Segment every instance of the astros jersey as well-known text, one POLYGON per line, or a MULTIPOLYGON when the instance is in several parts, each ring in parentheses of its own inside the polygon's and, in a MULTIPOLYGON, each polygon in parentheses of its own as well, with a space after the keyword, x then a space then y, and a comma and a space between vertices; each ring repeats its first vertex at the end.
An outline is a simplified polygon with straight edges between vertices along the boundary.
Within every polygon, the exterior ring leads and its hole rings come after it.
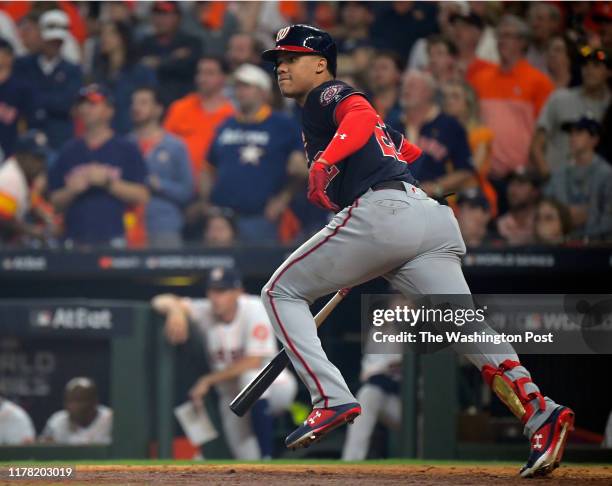
POLYGON ((259 114, 260 121, 247 123, 236 117, 232 117, 225 121, 218 129, 208 155, 208 162, 216 168, 216 180, 211 195, 211 200, 216 206, 229 207, 244 215, 256 215, 262 213, 268 200, 282 190, 287 180, 287 162, 291 153, 302 150, 299 128, 296 122, 285 114, 270 111, 269 107, 263 107, 259 114))
MULTIPOLYGON (((383 181, 398 180, 417 185, 406 163, 402 158, 397 147, 402 137, 389 132, 380 117, 375 130, 364 146, 345 159, 334 165, 337 172, 326 191, 331 200, 341 207, 348 206, 375 184, 383 181)), ((335 135, 338 127, 335 118, 335 110, 339 103, 351 95, 364 95, 345 83, 335 80, 321 84, 309 93, 302 111, 302 119, 305 150, 309 163, 313 162, 325 149, 335 135)), ((337 135, 351 137, 350 133, 337 135)))
POLYGON ((188 299, 184 301, 189 310, 190 317, 205 337, 207 353, 211 369, 217 371, 225 369, 236 361, 246 356, 258 356, 271 359, 277 353, 277 346, 273 331, 267 315, 259 297, 248 295, 241 295, 238 300, 238 307, 236 315, 233 321, 229 323, 221 322, 213 315, 211 302, 207 299, 188 299))

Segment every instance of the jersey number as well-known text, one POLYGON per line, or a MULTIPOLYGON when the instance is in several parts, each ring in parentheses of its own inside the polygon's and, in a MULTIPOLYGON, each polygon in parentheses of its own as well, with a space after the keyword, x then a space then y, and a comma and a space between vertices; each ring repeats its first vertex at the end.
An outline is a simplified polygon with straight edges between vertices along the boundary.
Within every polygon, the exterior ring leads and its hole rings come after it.
POLYGON ((384 156, 392 157, 397 160, 401 162, 407 163, 401 156, 387 132, 385 124, 380 120, 375 127, 374 134, 384 156))

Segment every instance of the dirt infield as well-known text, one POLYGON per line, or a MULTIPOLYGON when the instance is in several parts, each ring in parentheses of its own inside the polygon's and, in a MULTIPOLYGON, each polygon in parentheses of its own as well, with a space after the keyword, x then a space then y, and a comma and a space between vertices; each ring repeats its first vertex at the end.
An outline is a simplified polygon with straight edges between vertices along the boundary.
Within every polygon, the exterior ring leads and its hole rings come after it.
POLYGON ((87 465, 77 466, 76 478, 52 482, 40 480, 32 481, 21 481, 11 480, 0 484, 21 485, 61 484, 74 486, 79 485, 87 486, 116 484, 125 485, 220 485, 224 486, 241 485, 298 485, 302 486, 339 485, 343 486, 400 484, 405 485, 510 485, 514 486, 527 485, 565 485, 569 486, 586 485, 595 486, 612 485, 612 466, 563 466, 555 471, 551 477, 543 479, 521 479, 517 477, 517 468, 509 466, 421 465, 312 465, 239 464, 233 465, 201 465, 114 466, 110 465, 87 465))

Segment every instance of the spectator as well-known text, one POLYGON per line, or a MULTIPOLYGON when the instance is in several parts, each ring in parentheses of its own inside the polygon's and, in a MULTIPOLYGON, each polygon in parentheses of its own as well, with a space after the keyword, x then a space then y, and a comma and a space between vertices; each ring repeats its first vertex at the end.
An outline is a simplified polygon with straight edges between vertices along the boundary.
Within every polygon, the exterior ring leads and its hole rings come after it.
POLYGON ((42 130, 48 137, 50 146, 57 151, 73 134, 73 126, 70 109, 82 83, 82 76, 80 68, 76 65, 62 58, 60 52, 67 35, 67 23, 61 23, 56 25, 52 22, 55 18, 49 14, 66 14, 56 11, 50 11, 41 17, 40 22, 41 36, 43 41, 40 53, 31 54, 16 60, 15 65, 15 72, 20 78, 28 81, 36 93, 33 109, 35 114, 34 127, 42 130))
POLYGON ((204 167, 204 159, 216 129, 224 121, 235 112, 231 102, 223 95, 228 69, 226 64, 221 58, 207 57, 202 57, 197 64, 196 85, 196 92, 186 96, 172 104, 169 109, 164 124, 164 128, 184 141, 188 148, 191 161, 192 173, 199 188, 198 180, 204 167))
POLYGON ((488 228, 490 222, 492 217, 488 201, 481 192, 476 189, 471 189, 460 194, 457 200, 458 211, 457 212, 457 220, 465 243, 468 248, 474 248, 492 242, 492 236, 488 228))
POLYGON ((340 13, 340 24, 337 29, 337 34, 333 37, 337 40, 338 54, 338 72, 351 75, 359 75, 364 73, 369 63, 373 51, 372 42, 370 35, 370 28, 374 19, 371 9, 368 2, 358 1, 339 2, 340 13))
POLYGON ((547 71, 556 89, 573 87, 580 85, 580 70, 578 66, 578 50, 574 42, 566 35, 559 34, 552 37, 550 41, 546 55, 546 59, 547 71))
POLYGON ((285 114, 272 111, 268 103, 271 95, 271 80, 265 71, 253 65, 244 64, 234 74, 238 113, 224 122, 218 129, 209 152, 208 161, 215 170, 210 175, 212 180, 210 198, 212 204, 233 209, 238 217, 237 225, 241 240, 251 242, 278 241, 278 221, 292 199, 296 183, 302 183, 307 175, 300 132, 295 122, 285 114))
POLYGON ((493 137, 493 132, 480 122, 478 102, 475 92, 468 84, 460 82, 447 83, 443 88, 444 100, 444 111, 459 121, 467 132, 473 165, 477 173, 480 186, 489 203, 492 217, 496 217, 498 213, 497 206, 497 194, 488 179, 491 160, 491 152, 493 137))
POLYGON ((26 445, 34 442, 36 434, 32 421, 26 411, 15 403, 8 400, 0 396, 0 446, 13 445, 26 445))
POLYGON ((225 55, 228 66, 231 72, 233 72, 241 65, 247 63, 259 65, 261 61, 260 54, 262 50, 255 36, 247 33, 234 33, 229 39, 226 53, 225 55))
POLYGON ((501 237, 510 245, 524 245, 532 243, 534 239, 534 231, 535 211, 540 194, 539 187, 540 180, 537 174, 523 168, 518 170, 508 176, 507 189, 508 211, 497 220, 497 230, 501 237))
POLYGON ((425 37, 438 31, 437 18, 437 5, 432 2, 413 2, 393 1, 379 8, 371 30, 371 36, 377 48, 395 51, 402 60, 407 60, 414 44, 419 38, 425 37))
POLYGON ((66 239, 77 244, 110 244, 114 246, 125 246, 124 213, 129 206, 146 203, 149 194, 144 184, 147 176, 146 165, 135 144, 115 134, 110 125, 114 112, 112 99, 108 91, 99 85, 91 84, 80 91, 76 110, 85 130, 83 136, 72 140, 63 147, 50 174, 51 201, 58 210, 65 213, 66 239))
POLYGON ((221 57, 225 55, 230 37, 239 30, 238 18, 228 8, 227 2, 209 2, 199 1, 197 2, 192 2, 192 8, 187 14, 183 16, 182 25, 186 33, 198 38, 202 47, 205 47, 201 50, 208 55, 221 57))
POLYGON ((46 137, 42 132, 29 131, 16 142, 14 155, 0 165, 0 247, 7 243, 13 243, 23 236, 40 237, 41 233, 33 226, 26 222, 25 217, 30 207, 31 190, 45 173, 47 152, 46 137))
POLYGON ((0 37, 0 163, 6 158, 12 154, 14 145, 17 139, 18 128, 18 124, 30 119, 32 115, 32 99, 34 95, 25 83, 14 74, 13 70, 14 54, 12 46, 5 40, 0 37))
POLYGON ((409 72, 403 77, 401 100, 403 111, 403 118, 398 128, 411 141, 423 149, 423 155, 412 164, 413 174, 421 183, 421 188, 431 196, 438 197, 468 188, 476 183, 466 131, 456 119, 442 112, 434 102, 436 87, 435 82, 430 74, 414 70, 409 72))
POLYGON ((457 49, 453 43, 448 39, 438 35, 433 35, 427 38, 428 70, 433 76, 439 87, 445 83, 457 80, 462 78, 457 68, 457 49))
POLYGON ((408 69, 426 70, 429 63, 429 57, 428 52, 427 39, 432 36, 441 36, 450 39, 455 39, 455 26, 451 21, 452 17, 457 14, 465 14, 468 10, 467 2, 438 2, 437 23, 439 30, 439 34, 437 29, 428 35, 418 39, 412 47, 408 61, 408 69))
POLYGON ((99 404, 96 384, 89 378, 77 377, 70 380, 66 385, 64 395, 64 410, 56 412, 49 418, 40 437, 41 442, 47 442, 66 445, 110 445, 112 441, 113 413, 111 409, 103 405, 99 404))
POLYGON ((611 97, 608 81, 612 64, 609 54, 602 50, 586 47, 581 50, 580 55, 582 66, 582 85, 571 89, 561 89, 552 94, 544 106, 537 123, 537 130, 532 141, 531 154, 534 164, 544 176, 559 168, 566 166, 571 159, 568 134, 562 128, 563 124, 573 121, 582 116, 587 116, 596 120, 601 121, 610 103, 611 97))
POLYGON ((401 61, 395 53, 388 51, 377 52, 371 62, 371 66, 369 70, 369 87, 371 94, 372 105, 382 118, 386 120, 389 116, 392 118, 398 116, 401 110, 398 100, 402 68, 401 61))
POLYGON ((548 48, 553 37, 560 32, 561 24, 561 14, 558 6, 550 2, 535 2, 530 4, 528 12, 528 21, 530 30, 532 34, 526 57, 528 62, 534 67, 547 74, 549 74, 546 61, 548 48))
POLYGON ((214 247, 230 247, 236 244, 238 237, 235 219, 233 211, 225 208, 210 208, 208 212, 208 216, 203 234, 204 238, 204 245, 214 247))
POLYGON ((152 13, 152 22, 154 34, 146 38, 141 42, 140 50, 141 62, 155 71, 161 88, 161 92, 165 106, 187 94, 192 90, 196 64, 201 52, 200 42, 194 37, 183 32, 179 28, 182 15, 177 1, 156 1, 153 6, 152 13))
POLYGON ((130 115, 130 107, 133 94, 137 87, 146 86, 155 86, 156 80, 154 72, 149 68, 136 62, 130 33, 131 25, 115 22, 104 22, 101 27, 99 52, 97 58, 94 62, 93 80, 108 87, 115 101, 115 113, 112 123, 113 129, 120 134, 126 134, 131 130, 132 126, 130 115))
POLYGON ((599 140, 600 125, 596 120, 583 117, 576 121, 565 124, 563 128, 569 131, 571 158, 571 163, 558 169, 553 173, 546 189, 546 195, 554 198, 569 207, 575 236, 591 239, 606 239, 612 237, 612 167, 600 156, 594 152, 599 140))
POLYGON ((524 57, 529 37, 529 31, 527 25, 517 17, 507 15, 502 18, 498 28, 498 45, 501 61, 500 65, 481 70, 471 82, 480 99, 482 121, 492 129, 495 136, 492 149, 491 178, 495 181, 498 191, 504 192, 503 178, 510 173, 526 165, 528 161, 529 145, 534 130, 537 117, 544 103, 553 89, 551 80, 528 63, 524 57))
POLYGON ((20 39, 26 54, 37 54, 41 52, 43 44, 43 42, 39 25, 39 20, 40 16, 34 12, 30 12, 22 17, 18 22, 18 30, 20 39))
POLYGON ((570 234, 572 229, 571 215, 568 207, 551 198, 544 197, 539 202, 536 210, 535 219, 535 242, 543 244, 561 244, 566 241, 570 234))
POLYGON ((160 124, 163 106, 157 92, 151 88, 139 88, 133 93, 131 110, 135 128, 134 139, 139 145, 148 167, 149 173, 147 185, 151 194, 151 199, 146 208, 146 225, 149 245, 154 247, 175 248, 182 246, 183 207, 191 198, 194 186, 187 149, 183 142, 163 129, 160 124))
POLYGON ((2 35, 1 37, 6 41, 7 41, 12 48, 18 55, 22 55, 24 52, 24 48, 18 33, 18 31, 14 21, 8 14, 0 10, 0 32, 2 35))
POLYGON ((475 13, 471 12, 466 14, 456 14, 450 17, 450 21, 454 26, 454 31, 455 35, 454 40, 458 53, 458 68, 463 74, 465 80, 471 84, 476 75, 484 68, 489 68, 493 66, 492 62, 479 58, 477 49, 485 26, 482 18, 475 13))

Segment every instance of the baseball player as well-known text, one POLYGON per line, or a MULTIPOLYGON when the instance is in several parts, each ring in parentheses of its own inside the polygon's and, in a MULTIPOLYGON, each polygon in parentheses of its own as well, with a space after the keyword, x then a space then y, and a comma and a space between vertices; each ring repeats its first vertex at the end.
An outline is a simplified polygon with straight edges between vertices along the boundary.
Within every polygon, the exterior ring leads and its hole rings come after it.
MULTIPOLYGON (((385 354, 377 354, 371 345, 374 341, 368 339, 368 346, 362 358, 360 380, 363 384, 360 388, 356 397, 362 408, 362 412, 358 421, 348 430, 342 453, 342 459, 346 461, 356 461, 365 459, 369 448, 371 436, 379 419, 388 428, 397 429, 401 424, 402 413, 401 408, 400 387, 402 359, 402 343, 390 343, 385 354)), ((409 304, 402 296, 395 296, 390 301, 388 309, 409 304)), ((381 328, 372 328, 370 332, 379 331, 386 332, 381 328)))
MULTIPOLYGON (((262 299, 275 330, 299 376, 310 391, 313 409, 306 421, 286 438, 288 448, 304 447, 319 440, 336 427, 354 420, 362 411, 338 369, 326 358, 308 304, 340 288, 355 286, 381 275, 404 294, 471 294, 460 267, 465 246, 451 209, 427 197, 410 173, 409 164, 420 156, 421 150, 385 125, 364 94, 336 79, 336 46, 330 34, 306 25, 291 25, 278 31, 275 47, 262 53, 264 60, 274 63, 279 87, 284 96, 295 99, 302 108, 302 125, 305 149, 309 165, 308 197, 311 202, 336 213, 331 222, 294 252, 277 270, 262 290, 262 299)), ((482 372, 485 380, 523 423, 525 433, 531 440, 531 454, 520 475, 529 476, 549 473, 559 464, 569 429, 573 426, 574 412, 542 395, 510 345, 500 355, 485 355, 476 343, 464 353, 482 372)))
POLYGON ((215 268, 209 274, 206 299, 183 299, 173 295, 165 294, 154 297, 152 304, 155 309, 166 315, 166 335, 172 343, 185 342, 189 332, 188 319, 192 321, 204 338, 211 373, 201 377, 191 389, 190 396, 197 407, 202 407, 202 400, 213 385, 219 394, 219 408, 224 432, 229 447, 235 459, 254 460, 272 457, 274 416, 284 412, 294 400, 297 392, 297 382, 289 370, 284 370, 273 384, 253 407, 250 421, 241 420, 229 410, 229 405, 234 396, 256 376, 258 372, 278 351, 274 333, 261 301, 257 296, 247 295, 243 292, 240 277, 234 269, 215 268))

